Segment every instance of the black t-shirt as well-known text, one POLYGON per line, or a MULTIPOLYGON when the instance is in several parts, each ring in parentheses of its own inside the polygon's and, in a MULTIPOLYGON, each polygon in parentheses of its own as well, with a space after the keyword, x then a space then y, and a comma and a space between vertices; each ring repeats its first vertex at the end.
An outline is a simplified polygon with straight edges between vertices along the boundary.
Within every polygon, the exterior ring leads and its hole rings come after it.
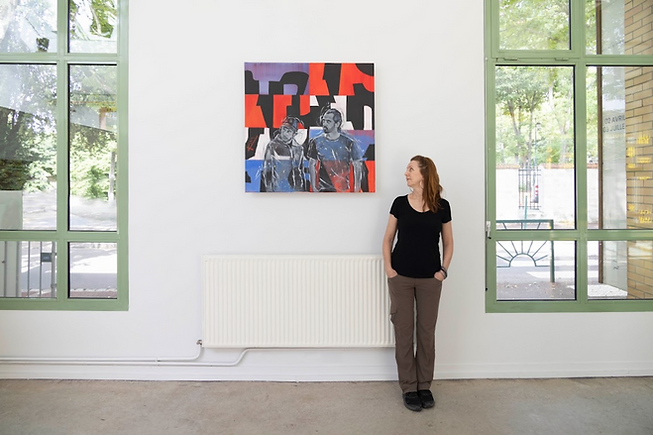
POLYGON ((397 241, 391 255, 392 266, 399 275, 415 278, 430 278, 441 269, 441 261, 439 249, 439 239, 443 223, 451 222, 451 211, 449 202, 441 197, 438 210, 435 214, 433 211, 419 212, 410 206, 407 195, 396 198, 391 206, 390 213, 397 218, 397 241))

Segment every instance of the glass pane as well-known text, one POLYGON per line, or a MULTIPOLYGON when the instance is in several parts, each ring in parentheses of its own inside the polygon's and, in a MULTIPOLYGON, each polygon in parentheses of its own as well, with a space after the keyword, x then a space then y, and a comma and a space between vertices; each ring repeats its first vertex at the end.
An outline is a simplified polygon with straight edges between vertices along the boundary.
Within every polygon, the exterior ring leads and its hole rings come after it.
POLYGON ((117 15, 117 0, 70 0, 69 33, 70 52, 79 53, 117 53, 118 20, 117 15))
POLYGON ((17 52, 26 53, 41 52, 57 52, 57 34, 56 30, 57 20, 57 13, 56 0, 25 0, 21 1, 11 0, 0 0, 0 53, 17 52))
POLYGON ((116 230, 116 199, 115 194, 118 175, 117 160, 117 68, 113 66, 70 66, 70 217, 69 226, 71 230, 85 230, 112 231, 116 230))
POLYGON ((54 242, 32 241, 0 241, 0 296, 8 298, 56 298, 56 251, 54 242))
POLYGON ((576 296, 575 289, 575 241, 500 241, 496 243, 497 269, 497 300, 575 300, 576 296))
POLYGON ((589 274, 588 281, 588 294, 590 299, 653 299, 653 241, 596 241, 588 243, 589 274))
POLYGON ((500 24, 500 49, 505 50, 570 50, 569 24, 570 10, 568 0, 500 0, 500 14, 499 18, 500 24))
POLYGON ((56 118, 55 114, 56 100, 56 67, 47 65, 33 65, 5 64, 0 66, 0 230, 30 229, 41 230, 56 229, 56 118))
POLYGON ((586 35, 587 44, 586 49, 588 54, 606 54, 649 55, 653 54, 653 31, 651 25, 653 18, 653 8, 650 1, 600 0, 586 1, 587 30, 586 35))
MULTIPOLYGON (((496 204, 497 229, 504 229, 504 221, 521 220, 528 224, 532 220, 551 220, 555 229, 575 229, 575 197, 573 107, 573 70, 569 67, 519 67, 497 66, 496 71, 496 204)), ((536 229, 546 229, 544 225, 536 229)))
POLYGON ((588 96, 587 103, 588 135, 588 214, 590 228, 613 229, 653 229, 653 67, 594 67, 588 69, 588 96))
POLYGON ((117 245, 113 243, 70 243, 69 248, 70 261, 69 282, 69 298, 92 298, 115 299, 117 295, 117 245))

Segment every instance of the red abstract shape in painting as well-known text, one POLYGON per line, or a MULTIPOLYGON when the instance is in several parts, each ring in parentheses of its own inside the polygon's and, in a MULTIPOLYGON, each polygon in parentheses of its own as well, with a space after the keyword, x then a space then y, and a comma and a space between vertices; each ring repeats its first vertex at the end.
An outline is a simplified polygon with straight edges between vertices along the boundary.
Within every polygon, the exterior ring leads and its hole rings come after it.
POLYGON ((324 79, 324 73, 325 63, 309 63, 309 94, 316 96, 326 96, 330 95, 327 83, 324 79))
POLYGON ((374 76, 366 74, 359 69, 355 63, 343 63, 341 66, 341 71, 339 95, 345 95, 349 96, 354 95, 354 84, 362 84, 369 92, 374 92, 374 76))
POLYGON ((368 192, 375 192, 375 178, 376 180, 375 171, 375 161, 373 160, 364 161, 368 171, 367 182, 368 180, 368 192))
POLYGON ((261 108, 258 104, 259 95, 253 94, 245 94, 245 128, 266 128, 267 126, 261 108))

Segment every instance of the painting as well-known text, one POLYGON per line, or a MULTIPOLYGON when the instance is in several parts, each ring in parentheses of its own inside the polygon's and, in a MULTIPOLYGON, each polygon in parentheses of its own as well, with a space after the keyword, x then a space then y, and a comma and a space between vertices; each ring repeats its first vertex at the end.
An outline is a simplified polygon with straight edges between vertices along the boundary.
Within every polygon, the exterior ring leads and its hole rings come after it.
POLYGON ((245 63, 245 192, 334 193, 375 192, 374 91, 374 63, 245 63))

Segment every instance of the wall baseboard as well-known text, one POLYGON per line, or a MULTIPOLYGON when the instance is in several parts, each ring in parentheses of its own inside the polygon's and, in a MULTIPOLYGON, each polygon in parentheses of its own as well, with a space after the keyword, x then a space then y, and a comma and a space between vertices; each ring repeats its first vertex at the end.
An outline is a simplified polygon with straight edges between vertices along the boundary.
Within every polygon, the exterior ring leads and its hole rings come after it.
MULTIPOLYGON (((190 364, 182 366, 150 365, 135 365, 123 364, 119 365, 41 364, 2 363, 0 367, 0 379, 54 379, 77 380, 128 380, 151 381, 259 381, 282 382, 351 382, 396 381, 396 369, 394 364, 360 365, 343 364, 321 365, 300 365, 267 366, 259 365, 252 366, 226 367, 194 366, 190 364)), ((436 366, 435 380, 478 379, 568 378, 587 377, 616 377, 653 376, 653 361, 646 362, 570 363, 476 364, 445 364, 436 366)))

